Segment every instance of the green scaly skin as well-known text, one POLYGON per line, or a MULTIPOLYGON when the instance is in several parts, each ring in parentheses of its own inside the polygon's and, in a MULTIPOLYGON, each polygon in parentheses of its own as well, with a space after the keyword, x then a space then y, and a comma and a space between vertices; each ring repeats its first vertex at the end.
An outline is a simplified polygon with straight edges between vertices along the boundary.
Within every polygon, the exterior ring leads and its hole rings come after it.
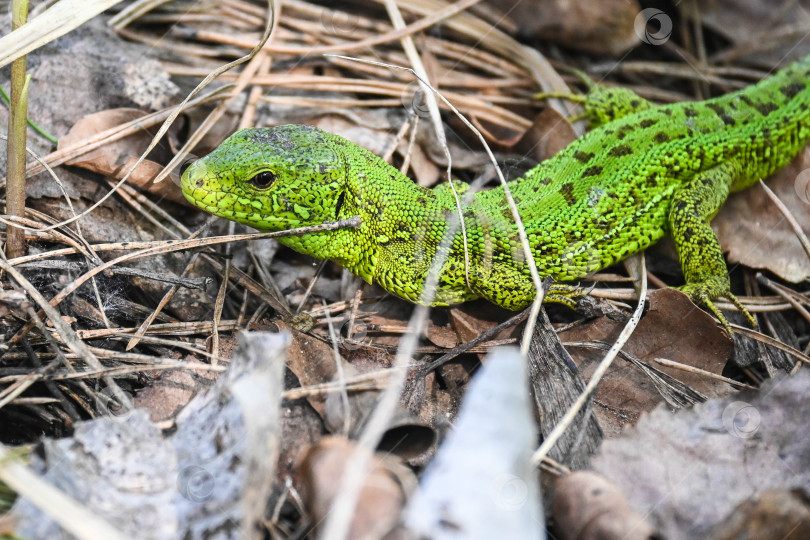
MULTIPOLYGON (((810 136, 810 55, 752 87, 710 100, 655 106, 625 89, 610 90, 594 85, 584 103, 595 129, 508 185, 519 210, 539 272, 558 281, 577 280, 646 248, 668 233, 673 235, 687 284, 680 288, 727 323, 712 301, 722 295, 734 301, 720 245, 709 223, 731 191, 742 190, 784 166, 800 151, 810 136)), ((185 198, 205 211, 270 232, 360 216, 363 224, 358 229, 343 229, 280 239, 283 244, 314 257, 331 259, 370 282, 376 282, 395 295, 416 303, 451 216, 457 213, 453 192, 446 187, 424 189, 370 152, 338 136, 308 126, 290 125, 269 128, 240 130, 209 155, 193 163, 181 176, 185 198)), ((464 211, 469 261, 469 280, 465 277, 464 244, 459 231, 446 255, 433 305, 449 305, 480 297, 514 311, 531 304, 535 291, 502 186, 478 193, 464 211)), ((571 304, 578 295, 559 285, 546 300, 571 304)))

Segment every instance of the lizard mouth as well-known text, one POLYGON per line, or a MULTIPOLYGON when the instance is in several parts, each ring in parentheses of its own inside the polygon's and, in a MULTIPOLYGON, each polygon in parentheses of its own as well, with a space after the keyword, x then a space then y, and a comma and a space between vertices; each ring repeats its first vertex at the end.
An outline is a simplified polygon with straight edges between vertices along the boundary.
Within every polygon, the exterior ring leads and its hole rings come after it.
POLYGON ((248 212, 236 210, 232 207, 228 206, 221 206, 209 204, 203 201, 211 192, 200 189, 186 190, 184 189, 183 193, 188 201, 198 208, 208 213, 227 219, 251 226, 262 231, 275 231, 290 228, 290 224, 285 220, 276 216, 270 215, 263 215, 256 212, 248 212))

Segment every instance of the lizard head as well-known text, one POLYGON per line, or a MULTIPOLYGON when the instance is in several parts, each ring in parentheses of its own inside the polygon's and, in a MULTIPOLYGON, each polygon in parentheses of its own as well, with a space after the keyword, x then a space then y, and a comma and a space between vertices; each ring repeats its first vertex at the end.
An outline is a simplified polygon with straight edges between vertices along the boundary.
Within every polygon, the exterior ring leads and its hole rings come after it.
POLYGON ((189 202, 212 214, 252 226, 262 231, 275 231, 339 220, 346 180, 346 164, 343 157, 330 142, 326 133, 315 127, 300 125, 284 125, 270 128, 253 128, 240 130, 232 135, 210 154, 190 164, 182 173, 181 186, 184 195, 189 202))

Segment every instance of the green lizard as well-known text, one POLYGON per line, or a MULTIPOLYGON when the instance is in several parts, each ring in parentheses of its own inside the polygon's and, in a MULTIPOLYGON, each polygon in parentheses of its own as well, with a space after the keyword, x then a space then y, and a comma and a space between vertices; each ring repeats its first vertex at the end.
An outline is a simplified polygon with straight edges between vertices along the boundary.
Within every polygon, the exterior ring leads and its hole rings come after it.
MULTIPOLYGON (((508 185, 519 210, 540 275, 559 281, 575 281, 644 249, 669 232, 675 241, 686 284, 679 289, 709 308, 728 329, 728 323, 712 301, 722 296, 742 307, 732 294, 721 247, 709 223, 730 193, 746 188, 787 164, 810 139, 810 55, 753 86, 714 99, 657 106, 624 89, 592 88, 584 105, 596 128, 508 185)), ((289 125, 237 131, 207 156, 191 164, 182 175, 182 189, 188 201, 210 213, 272 232, 360 215, 362 226, 280 239, 282 243, 302 253, 332 260, 400 297, 418 303, 427 274, 452 216, 457 215, 455 195, 445 185, 431 190, 419 186, 377 156, 343 138, 310 126, 289 125)), ((433 305, 449 305, 480 297, 514 311, 532 303, 535 292, 502 186, 477 193, 463 211, 469 267, 465 269, 464 244, 460 231, 447 251, 433 305)), ((545 300, 573 304, 578 294, 573 287, 555 283, 545 300)))

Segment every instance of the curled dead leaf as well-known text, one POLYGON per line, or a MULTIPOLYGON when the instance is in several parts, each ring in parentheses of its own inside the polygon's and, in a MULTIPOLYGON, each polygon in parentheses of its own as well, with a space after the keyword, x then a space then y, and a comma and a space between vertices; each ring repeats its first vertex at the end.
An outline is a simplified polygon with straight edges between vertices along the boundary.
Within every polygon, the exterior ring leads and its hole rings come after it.
POLYGON ((578 471, 560 478, 556 482, 552 513, 556 524, 556 531, 562 540, 595 540, 607 538, 621 538, 627 540, 646 540, 654 536, 654 529, 643 517, 630 506, 625 496, 619 488, 600 475, 589 471, 578 471))
MULTIPOLYGON (((118 180, 124 177, 136 163, 141 154, 148 146, 153 135, 145 131, 139 131, 134 134, 112 142, 67 162, 68 165, 79 167, 118 180)), ((73 125, 69 133, 59 140, 58 148, 62 149, 76 144, 99 133, 141 117, 146 113, 140 109, 121 108, 105 110, 85 116, 73 125)), ((185 204, 185 200, 178 186, 171 182, 153 183, 154 179, 163 167, 160 163, 146 159, 133 171, 128 180, 130 184, 159 197, 165 198, 176 203, 185 204)))
MULTIPOLYGON (((372 458, 370 469, 365 477, 347 538, 363 539, 382 538, 397 527, 400 513, 406 501, 407 495, 416 485, 416 480, 412 472, 397 459, 379 454, 372 458)), ((356 448, 355 443, 347 439, 328 436, 305 450, 297 466, 297 474, 306 507, 311 514, 311 523, 322 524, 330 511, 336 498, 340 497, 344 471, 356 448)))

